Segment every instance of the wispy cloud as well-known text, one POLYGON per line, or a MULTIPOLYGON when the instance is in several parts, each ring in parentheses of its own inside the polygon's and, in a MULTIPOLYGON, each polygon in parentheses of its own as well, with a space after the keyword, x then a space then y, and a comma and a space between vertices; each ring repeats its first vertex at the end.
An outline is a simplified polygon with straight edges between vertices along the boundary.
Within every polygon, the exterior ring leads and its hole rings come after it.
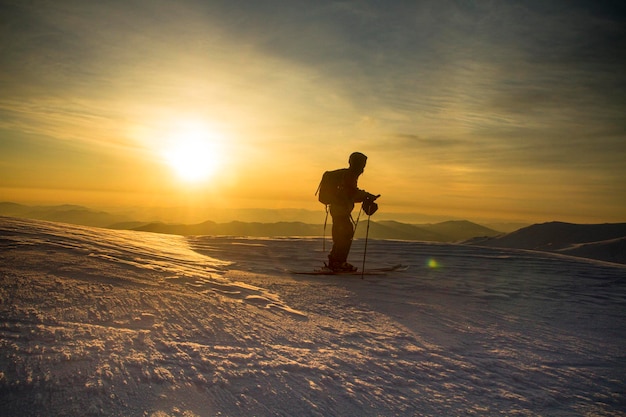
MULTIPOLYGON (((287 164, 259 160, 263 167, 255 180, 271 183, 280 167, 298 170, 303 179, 313 177, 328 159, 339 160, 355 148, 374 153, 387 172, 378 172, 382 178, 396 178, 393 193, 406 196, 414 192, 416 181, 432 181, 431 193, 445 194, 446 186, 457 195, 475 196, 478 189, 494 197, 504 189, 556 191, 540 181, 568 184, 568 176, 579 195, 602 195, 607 206, 626 175, 626 124, 625 120, 626 13, 620 3, 564 1, 480 2, 433 1, 407 2, 358 2, 268 1, 255 3, 235 1, 119 1, 84 2, 66 1, 3 2, 0 11, 0 128, 8 132, 22 132, 24 140, 77 142, 106 149, 119 147, 131 150, 151 146, 172 118, 203 117, 231 134, 231 142, 262 155, 272 146, 274 158, 292 161, 287 164)), ((260 183, 265 193, 279 193, 260 183)))

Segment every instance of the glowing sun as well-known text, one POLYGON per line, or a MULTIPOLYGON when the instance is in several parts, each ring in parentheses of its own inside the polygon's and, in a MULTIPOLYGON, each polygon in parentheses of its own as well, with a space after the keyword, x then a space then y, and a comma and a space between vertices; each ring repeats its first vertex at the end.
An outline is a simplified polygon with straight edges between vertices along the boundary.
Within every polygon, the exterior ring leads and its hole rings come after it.
POLYGON ((163 152, 163 156, 165 161, 173 170, 180 179, 186 182, 195 183, 204 181, 210 178, 219 168, 221 156, 214 140, 204 129, 198 128, 193 129, 184 129, 171 139, 170 143, 163 152))

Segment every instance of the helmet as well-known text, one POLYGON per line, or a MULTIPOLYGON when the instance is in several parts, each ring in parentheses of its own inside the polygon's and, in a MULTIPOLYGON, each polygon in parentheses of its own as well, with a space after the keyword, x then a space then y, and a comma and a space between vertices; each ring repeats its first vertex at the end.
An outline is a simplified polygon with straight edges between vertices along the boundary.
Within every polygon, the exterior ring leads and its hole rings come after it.
POLYGON ((355 152, 350 155, 349 160, 349 164, 351 169, 357 169, 362 171, 366 164, 367 158, 367 156, 359 152, 355 152))

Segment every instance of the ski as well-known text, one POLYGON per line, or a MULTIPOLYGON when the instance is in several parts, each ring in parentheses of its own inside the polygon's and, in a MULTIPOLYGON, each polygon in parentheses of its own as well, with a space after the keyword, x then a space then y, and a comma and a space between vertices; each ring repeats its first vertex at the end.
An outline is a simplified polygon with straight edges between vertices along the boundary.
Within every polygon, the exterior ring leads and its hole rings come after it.
POLYGON ((334 271, 326 267, 317 269, 304 271, 298 270, 289 270, 289 272, 293 274, 310 275, 379 275, 384 275, 390 272, 396 272, 405 271, 408 269, 408 265, 398 264, 393 266, 387 267, 367 269, 364 271, 334 271))

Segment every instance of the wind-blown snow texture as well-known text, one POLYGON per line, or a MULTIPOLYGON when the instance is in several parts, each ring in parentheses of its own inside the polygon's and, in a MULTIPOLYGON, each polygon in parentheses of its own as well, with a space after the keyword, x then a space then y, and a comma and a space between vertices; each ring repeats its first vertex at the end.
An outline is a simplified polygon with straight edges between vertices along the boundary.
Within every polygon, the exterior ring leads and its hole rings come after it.
MULTIPOLYGON (((286 268, 314 268, 323 260, 321 239, 184 238, 177 236, 109 230, 0 217, 0 407, 3 416, 70 415, 220 416, 253 415, 261 416, 530 415, 626 415, 626 267, 550 254, 454 245, 393 241, 369 241, 368 267, 407 263, 411 269, 386 276, 346 277, 293 276, 282 271, 286 268)), ((353 250, 353 262, 359 264, 363 242, 357 241, 353 250)))

